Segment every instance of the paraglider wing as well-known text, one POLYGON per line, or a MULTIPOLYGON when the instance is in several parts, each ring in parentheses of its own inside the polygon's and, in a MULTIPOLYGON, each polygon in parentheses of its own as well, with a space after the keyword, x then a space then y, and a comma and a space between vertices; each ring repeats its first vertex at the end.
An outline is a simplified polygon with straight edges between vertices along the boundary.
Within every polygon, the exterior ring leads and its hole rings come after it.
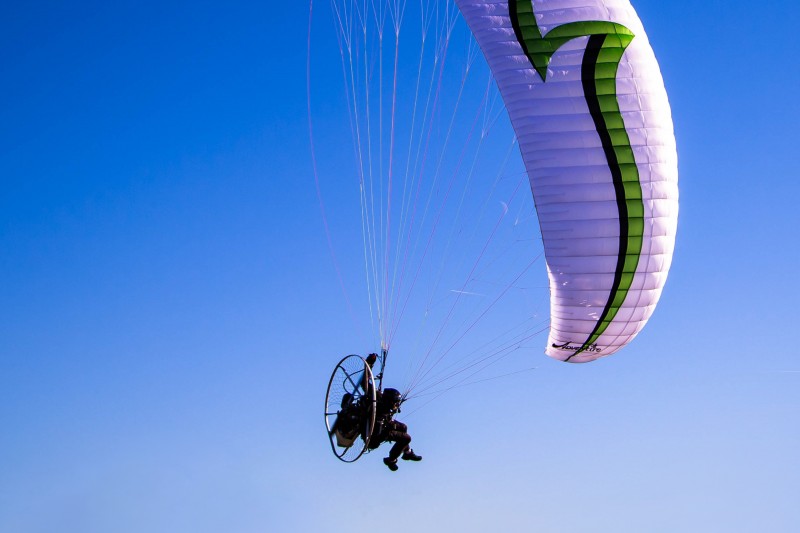
POLYGON ((569 362, 587 362, 614 353, 633 339, 649 319, 661 294, 672 259, 678 214, 677 157, 670 109, 660 70, 639 18, 628 0, 455 0, 480 46, 500 89, 515 132, 530 181, 542 233, 551 291, 551 325, 546 352, 549 356, 569 362))

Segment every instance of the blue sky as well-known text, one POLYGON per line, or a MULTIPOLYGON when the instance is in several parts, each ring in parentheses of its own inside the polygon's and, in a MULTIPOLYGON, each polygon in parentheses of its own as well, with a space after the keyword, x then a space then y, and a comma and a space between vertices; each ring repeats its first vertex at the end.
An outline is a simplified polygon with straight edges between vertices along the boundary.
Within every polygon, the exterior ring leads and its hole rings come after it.
POLYGON ((796 497, 800 488, 800 362, 794 348, 798 224, 797 87, 796 3, 637 1, 635 5, 659 59, 672 106, 680 159, 681 212, 675 261, 661 303, 648 327, 625 352, 589 365, 558 364, 532 348, 524 354, 538 370, 447 394, 407 419, 423 462, 389 473, 374 453, 349 466, 331 456, 320 415, 329 372, 342 354, 366 351, 352 329, 329 255, 314 188, 306 119, 307 3, 100 3, 4 5, 0 25, 0 180, 0 423, 0 530, 17 532, 346 531, 459 531, 796 531, 800 526, 796 497))

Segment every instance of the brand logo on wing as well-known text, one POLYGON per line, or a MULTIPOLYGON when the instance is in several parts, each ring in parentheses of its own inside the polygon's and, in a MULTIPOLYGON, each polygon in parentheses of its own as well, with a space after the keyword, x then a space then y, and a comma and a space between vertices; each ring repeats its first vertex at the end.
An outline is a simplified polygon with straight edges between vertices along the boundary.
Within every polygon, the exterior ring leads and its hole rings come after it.
MULTIPOLYGON (((553 349, 554 348, 572 351, 576 351, 581 350, 582 346, 573 344, 571 341, 569 341, 563 344, 552 344, 553 349)), ((587 352, 598 353, 602 351, 602 348, 599 348, 596 343, 586 346, 581 352, 587 352)))

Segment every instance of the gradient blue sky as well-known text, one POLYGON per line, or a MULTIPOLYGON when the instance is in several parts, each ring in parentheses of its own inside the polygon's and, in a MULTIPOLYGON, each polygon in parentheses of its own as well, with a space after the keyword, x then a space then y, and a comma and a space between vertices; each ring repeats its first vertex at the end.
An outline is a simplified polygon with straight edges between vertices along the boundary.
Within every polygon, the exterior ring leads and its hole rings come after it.
POLYGON ((356 351, 322 229, 309 159, 305 93, 307 2, 98 2, 5 4, 0 17, 0 250, 0 530, 10 532, 162 532, 366 531, 729 532, 800 531, 800 362, 795 348, 800 180, 797 24, 800 12, 797 2, 704 1, 634 1, 658 56, 673 108, 680 157, 681 213, 675 262, 661 303, 646 331, 623 353, 590 365, 564 365, 531 351, 537 371, 444 397, 408 420, 423 462, 390 474, 375 453, 350 466, 334 460, 325 438, 321 410, 328 373, 341 355, 356 351))

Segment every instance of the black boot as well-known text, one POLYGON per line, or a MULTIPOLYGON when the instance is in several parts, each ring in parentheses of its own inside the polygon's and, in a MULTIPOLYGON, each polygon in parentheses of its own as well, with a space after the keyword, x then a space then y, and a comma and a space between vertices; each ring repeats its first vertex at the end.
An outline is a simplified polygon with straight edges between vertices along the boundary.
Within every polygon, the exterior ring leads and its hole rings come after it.
POLYGON ((389 457, 387 457, 383 459, 384 464, 392 471, 397 471, 398 469, 397 460, 389 457))
POLYGON ((413 449, 410 448, 402 454, 402 459, 408 461, 421 461, 422 457, 414 453, 413 449))

